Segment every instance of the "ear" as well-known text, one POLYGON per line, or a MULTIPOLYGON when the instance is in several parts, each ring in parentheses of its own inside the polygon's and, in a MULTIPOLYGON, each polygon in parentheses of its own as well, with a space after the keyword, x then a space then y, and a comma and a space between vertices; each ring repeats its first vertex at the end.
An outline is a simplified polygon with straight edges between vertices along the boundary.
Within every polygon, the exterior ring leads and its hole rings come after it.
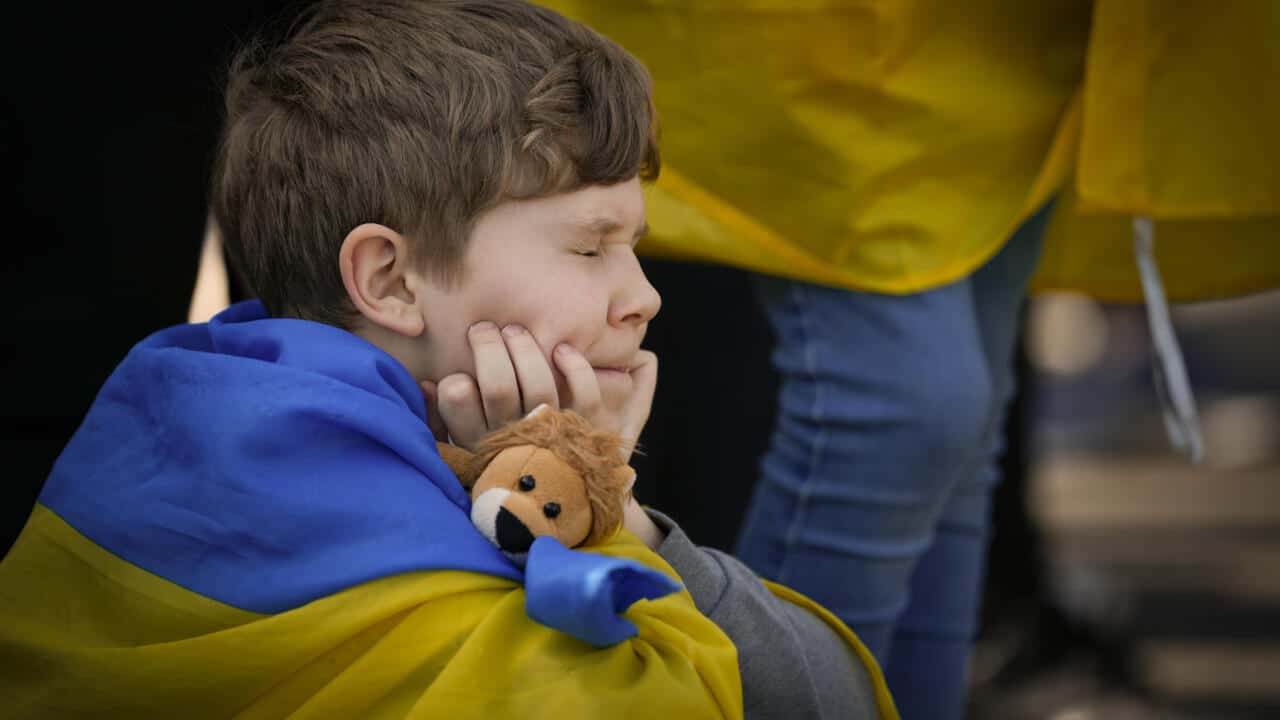
POLYGON ((419 337, 425 331, 425 322, 417 303, 418 274, 412 263, 411 244, 407 238, 383 225, 367 223, 352 229, 344 240, 339 253, 340 273, 349 298, 356 309, 368 322, 407 337, 419 337))

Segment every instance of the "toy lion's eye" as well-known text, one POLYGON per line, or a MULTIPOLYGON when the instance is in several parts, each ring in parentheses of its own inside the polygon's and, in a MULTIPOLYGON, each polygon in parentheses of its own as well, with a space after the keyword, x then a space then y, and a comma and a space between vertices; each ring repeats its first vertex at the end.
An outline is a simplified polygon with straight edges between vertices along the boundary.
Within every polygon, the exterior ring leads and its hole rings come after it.
POLYGON ((551 518, 555 518, 560 514, 561 508, 559 504, 554 502, 549 502, 544 505, 543 511, 546 517, 551 518))
POLYGON ((520 477, 518 481, 519 488, 523 491, 532 491, 536 485, 536 479, 531 475, 526 474, 520 477))

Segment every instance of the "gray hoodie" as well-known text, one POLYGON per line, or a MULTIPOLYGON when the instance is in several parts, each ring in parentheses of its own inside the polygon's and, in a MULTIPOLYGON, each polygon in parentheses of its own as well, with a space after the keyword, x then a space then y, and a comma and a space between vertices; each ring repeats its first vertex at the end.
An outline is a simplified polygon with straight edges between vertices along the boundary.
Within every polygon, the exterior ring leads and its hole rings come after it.
POLYGON ((780 719, 799 720, 812 718, 854 720, 879 718, 870 674, 848 646, 824 621, 803 608, 784 601, 771 593, 749 568, 724 552, 696 546, 670 518, 650 509, 649 516, 668 534, 657 552, 680 574, 698 609, 725 632, 738 649, 745 717, 750 720, 780 719))

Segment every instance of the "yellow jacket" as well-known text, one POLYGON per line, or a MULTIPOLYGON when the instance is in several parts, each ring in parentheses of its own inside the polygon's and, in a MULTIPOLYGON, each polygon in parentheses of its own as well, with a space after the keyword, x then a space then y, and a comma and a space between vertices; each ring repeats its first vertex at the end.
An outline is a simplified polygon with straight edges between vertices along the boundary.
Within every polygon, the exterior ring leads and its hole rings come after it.
POLYGON ((1058 195, 1036 287, 1086 291, 1105 300, 1136 300, 1142 296, 1133 259, 1131 215, 1144 214, 1156 218, 1156 252, 1172 300, 1227 296, 1280 285, 1280 142, 1280 96, 1272 90, 1280 70, 1280 4, 1262 0, 1221 3, 1144 0, 968 0, 544 0, 545 4, 592 25, 637 55, 651 70, 662 128, 663 172, 649 196, 652 235, 644 250, 659 256, 714 262, 827 284, 888 293, 906 293, 939 286, 965 276, 994 254, 1019 224, 1050 197, 1058 195))

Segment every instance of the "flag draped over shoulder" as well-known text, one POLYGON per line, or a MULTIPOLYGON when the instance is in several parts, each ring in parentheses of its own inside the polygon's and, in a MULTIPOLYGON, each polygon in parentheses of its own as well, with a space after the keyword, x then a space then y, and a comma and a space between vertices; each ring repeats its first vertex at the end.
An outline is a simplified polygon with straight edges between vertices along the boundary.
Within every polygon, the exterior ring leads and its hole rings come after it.
MULTIPOLYGON (((416 383, 394 359, 351 333, 313 322, 266 318, 259 303, 236 305, 206 325, 184 325, 157 333, 135 347, 102 389, 83 424, 57 462, 26 529, 0 566, 0 689, 7 717, 49 717, 630 717, 663 713, 673 717, 740 717, 741 693, 734 646, 683 591, 631 606, 625 618, 635 625, 635 636, 602 648, 529 619, 524 578, 468 521, 469 499, 435 450, 416 383)), ((599 570, 627 559, 675 579, 675 571, 625 532, 614 541, 574 557, 599 570)), ((571 581, 535 584, 566 596, 537 598, 544 607, 590 602, 571 581)))

